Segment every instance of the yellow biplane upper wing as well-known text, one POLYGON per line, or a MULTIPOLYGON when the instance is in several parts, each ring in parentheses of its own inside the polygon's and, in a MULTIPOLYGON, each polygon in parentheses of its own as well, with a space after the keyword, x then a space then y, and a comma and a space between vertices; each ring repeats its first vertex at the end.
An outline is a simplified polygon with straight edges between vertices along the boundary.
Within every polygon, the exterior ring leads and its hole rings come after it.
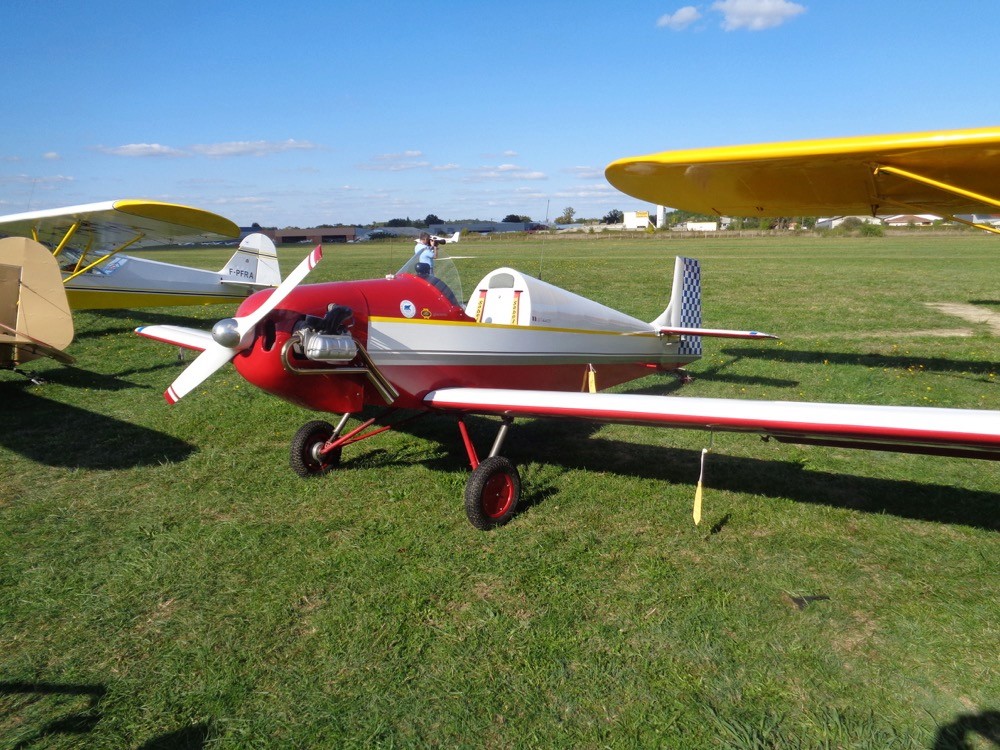
POLYGON ((238 238, 240 233, 238 226, 221 216, 193 207, 156 201, 126 199, 0 216, 0 235, 28 237, 48 245, 55 253, 69 247, 100 254, 118 252, 126 247, 137 248, 170 244, 207 242, 238 238))
POLYGON ((663 152, 617 160, 606 167, 606 177, 612 185, 626 194, 658 204, 704 214, 765 217, 876 214, 907 212, 935 214, 952 217, 956 214, 992 213, 1000 207, 1000 127, 982 129, 941 131, 787 142, 663 152))

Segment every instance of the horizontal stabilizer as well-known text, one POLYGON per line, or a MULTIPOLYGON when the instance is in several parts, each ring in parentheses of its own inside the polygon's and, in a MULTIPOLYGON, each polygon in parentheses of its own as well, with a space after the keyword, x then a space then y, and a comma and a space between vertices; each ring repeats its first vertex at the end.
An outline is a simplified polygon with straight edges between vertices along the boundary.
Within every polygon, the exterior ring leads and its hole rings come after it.
POLYGON ((154 340, 193 350, 204 351, 213 341, 211 333, 208 331, 171 325, 152 325, 136 328, 135 332, 140 335, 154 340))
POLYGON ((657 330, 662 335, 678 335, 682 336, 687 335, 712 337, 746 339, 778 339, 778 336, 756 331, 746 331, 723 329, 711 329, 687 327, 662 327, 657 330))
MULTIPOLYGON (((25 353, 38 357, 46 356, 64 364, 72 364, 76 361, 74 357, 65 353, 59 349, 44 342, 0 323, 0 346, 9 347, 15 347, 19 352, 19 357, 9 357, 11 361, 16 363, 33 357, 24 357, 25 353)), ((8 357, 0 355, 0 361, 6 361, 8 357)))
POLYGON ((72 342, 74 331, 73 322, 57 260, 47 248, 38 242, 22 237, 7 237, 0 240, 0 332, 0 367, 6 368, 19 365, 43 356, 51 357, 63 363, 70 363, 75 360, 61 352, 72 342))

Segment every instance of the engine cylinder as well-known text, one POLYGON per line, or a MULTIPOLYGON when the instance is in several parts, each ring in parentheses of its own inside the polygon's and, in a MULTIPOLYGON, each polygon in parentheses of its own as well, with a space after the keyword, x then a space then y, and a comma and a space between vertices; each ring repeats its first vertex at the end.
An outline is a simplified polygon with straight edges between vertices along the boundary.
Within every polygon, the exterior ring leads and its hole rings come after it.
POLYGON ((357 345, 353 338, 350 334, 342 334, 338 335, 314 333, 310 332, 303 336, 302 349, 304 356, 312 361, 331 362, 348 362, 354 359, 357 354, 357 345))

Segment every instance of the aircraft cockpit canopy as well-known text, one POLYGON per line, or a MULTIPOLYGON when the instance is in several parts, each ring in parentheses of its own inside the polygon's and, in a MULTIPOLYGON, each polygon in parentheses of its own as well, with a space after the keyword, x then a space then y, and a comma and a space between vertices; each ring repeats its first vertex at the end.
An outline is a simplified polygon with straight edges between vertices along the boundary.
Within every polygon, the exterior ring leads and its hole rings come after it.
POLYGON ((426 279, 436 287, 457 306, 464 306, 463 288, 460 275, 455 263, 449 258, 436 258, 429 273, 426 268, 422 267, 418 270, 418 256, 414 254, 408 260, 395 274, 408 274, 426 279))

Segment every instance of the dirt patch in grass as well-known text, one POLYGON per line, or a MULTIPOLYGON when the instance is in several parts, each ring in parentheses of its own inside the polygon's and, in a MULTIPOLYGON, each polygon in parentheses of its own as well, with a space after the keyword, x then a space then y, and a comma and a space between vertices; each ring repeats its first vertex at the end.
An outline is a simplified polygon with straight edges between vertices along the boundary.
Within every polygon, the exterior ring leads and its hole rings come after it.
POLYGON ((967 328, 951 328, 949 329, 934 329, 911 331, 874 331, 863 335, 864 338, 894 338, 941 337, 945 338, 956 337, 972 337, 973 331, 967 328))
POLYGON ((949 315, 955 316, 974 323, 986 324, 994 334, 1000 335, 1000 313, 989 310, 977 305, 957 303, 934 302, 936 303, 925 303, 927 306, 949 315))

